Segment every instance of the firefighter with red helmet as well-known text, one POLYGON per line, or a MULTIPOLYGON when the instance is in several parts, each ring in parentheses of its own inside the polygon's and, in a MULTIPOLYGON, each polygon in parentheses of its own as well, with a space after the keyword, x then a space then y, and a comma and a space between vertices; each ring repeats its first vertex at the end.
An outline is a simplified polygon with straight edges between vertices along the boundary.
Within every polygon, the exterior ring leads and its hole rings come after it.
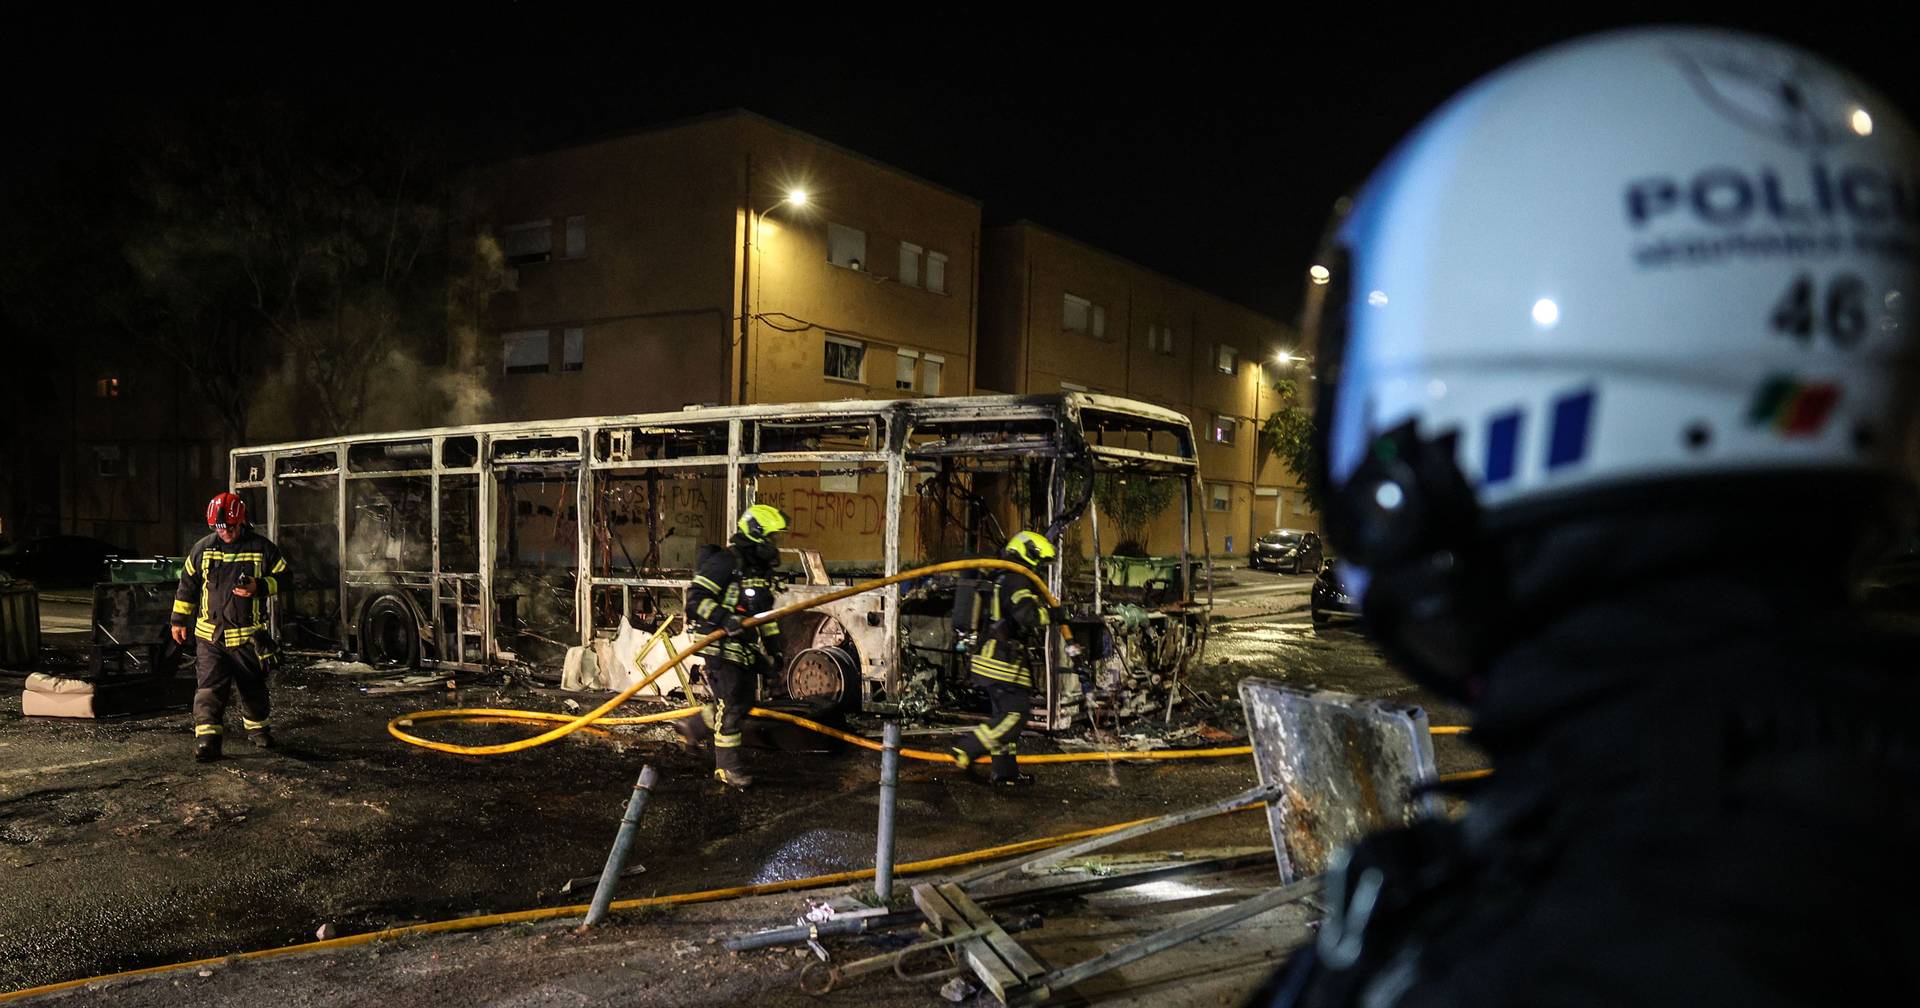
POLYGON ((282 589, 288 565, 275 544, 248 524, 246 502, 234 492, 222 492, 209 501, 206 516, 211 532, 189 548, 173 604, 171 634, 176 643, 185 644, 190 629, 197 641, 196 684, 193 706, 197 762, 220 759, 224 717, 229 694, 237 688, 249 741, 263 749, 274 745, 269 725, 270 703, 267 680, 275 649, 268 631, 267 600, 282 589))

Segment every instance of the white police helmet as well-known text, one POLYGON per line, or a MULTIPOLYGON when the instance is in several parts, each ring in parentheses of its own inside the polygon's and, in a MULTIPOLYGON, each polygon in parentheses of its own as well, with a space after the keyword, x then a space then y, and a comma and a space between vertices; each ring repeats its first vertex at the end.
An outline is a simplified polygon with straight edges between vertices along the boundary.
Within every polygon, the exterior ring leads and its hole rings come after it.
POLYGON ((1393 525, 1423 489, 1406 483, 1408 436, 1447 452, 1482 520, 1666 481, 1756 473, 1855 473, 1912 481, 1920 222, 1920 143, 1901 114, 1847 73, 1783 43, 1726 30, 1663 28, 1618 31, 1565 43, 1510 65, 1457 95, 1403 142, 1362 189, 1337 229, 1319 356, 1328 485, 1347 520, 1343 556, 1357 561, 1356 582, 1378 553, 1422 537, 1393 525))

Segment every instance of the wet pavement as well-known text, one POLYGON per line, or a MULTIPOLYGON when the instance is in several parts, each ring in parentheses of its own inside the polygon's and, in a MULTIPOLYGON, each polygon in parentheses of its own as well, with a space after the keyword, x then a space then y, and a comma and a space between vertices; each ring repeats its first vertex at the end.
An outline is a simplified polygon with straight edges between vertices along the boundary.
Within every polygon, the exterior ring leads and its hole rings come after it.
MULTIPOLYGON (((635 839, 633 860, 647 870, 623 884, 623 898, 786 879, 870 867, 878 759, 866 751, 755 752, 756 788, 741 795, 708 780, 709 757, 685 749, 671 728, 654 725, 580 734, 532 751, 487 758, 452 756, 400 744, 383 727, 395 715, 426 708, 491 706, 559 710, 567 694, 464 682, 460 688, 369 696, 355 679, 308 668, 287 670, 274 683, 279 749, 262 753, 231 737, 227 761, 196 766, 185 710, 104 722, 21 718, 17 678, 0 680, 0 905, 0 990, 308 940, 323 923, 343 934, 459 916, 584 902, 584 894, 558 892, 568 878, 597 874, 641 763, 652 763, 663 775, 635 839)), ((1255 780, 1250 759, 1045 766, 1037 786, 1010 796, 943 766, 908 762, 901 773, 899 859, 926 858, 1171 811, 1243 789, 1255 780)), ((1240 734, 1234 683, 1246 674, 1414 703, 1430 701, 1391 672, 1359 631, 1343 624, 1320 629, 1283 620, 1227 622, 1212 627, 1208 664, 1192 681, 1214 707, 1191 704, 1175 720, 1240 734)), ((1191 826, 1181 843, 1227 846, 1266 843, 1263 820, 1234 815, 1191 826)), ((439 724, 415 731, 461 743, 498 742, 535 733, 531 726, 439 724)), ((1434 740, 1442 772, 1479 765, 1468 744, 1445 737, 1434 740)), ((1458 723, 1458 712, 1435 706, 1433 724, 1458 723)), ((1022 751, 1047 751, 1049 742, 1028 738, 1022 751)), ((1148 726, 1122 723, 1122 735, 1148 726)))

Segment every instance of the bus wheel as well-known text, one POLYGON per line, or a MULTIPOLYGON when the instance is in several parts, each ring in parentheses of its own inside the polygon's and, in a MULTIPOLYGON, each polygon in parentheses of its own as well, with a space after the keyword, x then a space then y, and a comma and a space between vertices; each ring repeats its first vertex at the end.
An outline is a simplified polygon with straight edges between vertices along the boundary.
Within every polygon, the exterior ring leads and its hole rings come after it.
POLYGON ((362 661, 375 667, 396 665, 409 668, 418 667, 421 657, 421 645, 418 624, 410 606, 395 595, 383 595, 369 605, 362 618, 359 631, 359 642, 362 661))
POLYGON ((811 647, 799 653, 789 663, 785 672, 784 681, 788 697, 795 700, 826 704, 836 711, 858 708, 860 699, 858 666, 855 658, 844 646, 811 647))

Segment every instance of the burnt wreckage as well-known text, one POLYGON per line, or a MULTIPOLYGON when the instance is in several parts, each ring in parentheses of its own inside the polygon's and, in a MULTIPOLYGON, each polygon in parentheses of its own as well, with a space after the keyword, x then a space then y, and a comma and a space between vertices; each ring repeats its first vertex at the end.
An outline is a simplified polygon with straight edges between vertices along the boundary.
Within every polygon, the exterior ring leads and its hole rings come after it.
MULTIPOLYGON (((673 413, 477 425, 240 448, 231 453, 231 481, 294 563, 294 580, 276 602, 275 630, 290 649, 354 654, 369 663, 457 669, 512 668, 574 688, 624 688, 692 637, 681 614, 700 545, 725 542, 739 512, 757 501, 779 505, 790 517, 781 606, 861 581, 947 560, 995 555, 1021 527, 1045 531, 1062 549, 1048 575, 1084 651, 1067 673, 1057 639, 1048 648, 1042 726, 1061 729, 1080 716, 1134 716, 1171 705, 1204 643, 1208 602, 1195 596, 1207 561, 1193 434, 1183 414, 1135 400, 1071 393, 707 408, 673 413)), ((956 704, 966 672, 950 615, 963 578, 937 574, 848 598, 784 619, 781 664, 762 686, 769 695, 915 716, 956 704)), ((701 694, 694 657, 649 688, 701 694)))

